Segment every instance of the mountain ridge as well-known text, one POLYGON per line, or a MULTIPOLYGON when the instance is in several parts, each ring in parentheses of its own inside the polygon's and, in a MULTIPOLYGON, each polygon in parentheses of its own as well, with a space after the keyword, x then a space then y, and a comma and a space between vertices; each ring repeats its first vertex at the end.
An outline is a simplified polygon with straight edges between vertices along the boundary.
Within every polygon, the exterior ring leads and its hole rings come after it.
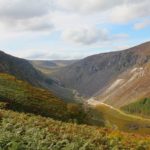
POLYGON ((108 53, 104 53, 91 56, 85 58, 69 66, 63 68, 54 73, 53 72, 51 76, 55 77, 67 87, 75 89, 82 95, 88 98, 93 96, 98 92, 99 92, 111 82, 119 75, 125 71, 131 68, 136 65, 140 65, 144 64, 148 62, 150 58, 150 42, 147 42, 140 45, 127 49, 123 51, 119 51, 108 53))

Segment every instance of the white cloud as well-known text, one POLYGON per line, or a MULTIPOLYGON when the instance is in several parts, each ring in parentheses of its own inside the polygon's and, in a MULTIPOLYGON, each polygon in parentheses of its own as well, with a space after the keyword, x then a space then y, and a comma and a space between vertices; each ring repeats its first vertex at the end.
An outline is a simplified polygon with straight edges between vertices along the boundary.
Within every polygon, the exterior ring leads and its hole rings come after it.
POLYGON ((98 24, 111 22, 118 23, 126 23, 130 21, 139 17, 144 17, 150 15, 150 8, 149 10, 150 0, 144 0, 143 1, 137 0, 111 0, 113 1, 107 0, 37 0, 29 0, 31 1, 23 0, 0 0, 0 12, 1 24, 4 24, 5 27, 12 28, 10 27, 21 29, 33 31, 44 31, 50 29, 55 26, 60 30, 64 30, 63 27, 67 28, 71 27, 68 25, 73 25, 77 27, 80 26, 90 24, 94 25, 98 24))
POLYGON ((31 1, 23 0, 0 0, 0 16, 5 19, 21 19, 37 17, 45 15, 50 10, 52 2, 51 0, 29 0, 31 1))
POLYGON ((103 11, 111 8, 118 5, 122 4, 122 3, 124 0, 123 1, 119 0, 111 0, 113 1, 107 0, 59 0, 56 2, 59 7, 59 8, 63 8, 65 10, 73 11, 81 13, 86 13, 99 11, 103 11))
POLYGON ((139 30, 144 28, 148 26, 150 26, 150 18, 149 20, 147 19, 141 22, 139 22, 134 25, 134 29, 139 30))
POLYGON ((123 5, 115 7, 116 8, 113 8, 111 13, 110 14, 111 21, 115 23, 127 23, 132 20, 141 18, 145 17, 150 16, 150 12, 149 5, 150 7, 150 2, 149 0, 145 0, 139 1, 140 0, 136 0, 133 1, 125 1, 127 2, 123 4, 123 5))
POLYGON ((113 1, 107 0, 59 0, 55 2, 58 9, 66 11, 69 11, 76 14, 80 14, 80 15, 84 14, 84 16, 91 15, 95 14, 95 13, 99 15, 99 16, 104 15, 106 19, 105 20, 107 23, 108 21, 108 20, 115 23, 126 23, 140 17, 146 17, 150 15, 150 11, 149 7, 150 5, 150 1, 148 0, 111 0, 113 1))
POLYGON ((50 30, 52 29, 54 25, 51 23, 50 18, 50 13, 53 8, 53 5, 52 0, 29 0, 31 1, 23 0, 4 0, 6 1, 0 0, 0 17, 1 21, 0 23, 2 28, 0 29, 3 30, 8 30, 17 32, 18 31, 41 31, 50 30))
POLYGON ((108 31, 103 29, 103 30, 98 29, 94 28, 93 28, 81 27, 83 28, 72 29, 68 29, 63 32, 62 37, 64 39, 68 41, 71 41, 77 43, 84 44, 86 45, 95 43, 101 41, 103 42, 109 40, 109 38, 108 31))

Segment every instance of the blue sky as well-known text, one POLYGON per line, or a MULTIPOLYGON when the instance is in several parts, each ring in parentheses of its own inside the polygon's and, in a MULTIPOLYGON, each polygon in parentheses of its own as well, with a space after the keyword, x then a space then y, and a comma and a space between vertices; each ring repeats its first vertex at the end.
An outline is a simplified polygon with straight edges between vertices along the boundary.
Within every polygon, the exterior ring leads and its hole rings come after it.
POLYGON ((113 1, 107 0, 37 0, 32 0, 28 1, 24 0, 0 0, 0 49, 8 53, 18 57, 30 59, 40 59, 44 60, 53 59, 79 59, 94 54, 111 51, 122 50, 133 46, 150 40, 150 0, 111 0, 113 1))

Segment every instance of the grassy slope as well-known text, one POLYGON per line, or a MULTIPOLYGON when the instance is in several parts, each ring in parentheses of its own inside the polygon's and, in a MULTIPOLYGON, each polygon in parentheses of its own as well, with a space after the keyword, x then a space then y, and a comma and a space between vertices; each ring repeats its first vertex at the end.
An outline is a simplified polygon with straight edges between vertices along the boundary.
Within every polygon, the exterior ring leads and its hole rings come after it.
POLYGON ((131 115, 129 115, 117 109, 116 109, 104 104, 100 104, 95 107, 95 111, 93 111, 93 115, 96 115, 94 116, 97 120, 101 117, 105 121, 105 125, 112 128, 117 129, 115 128, 122 130, 122 131, 138 133, 145 134, 150 134, 150 119, 144 119, 144 118, 131 115))
POLYGON ((128 113, 134 114, 146 117, 148 117, 149 119, 150 115, 150 98, 145 98, 140 100, 125 106, 121 108, 122 110, 128 113))
POLYGON ((144 136, 133 134, 122 133, 122 132, 116 130, 114 131, 109 129, 103 128, 93 127, 85 125, 80 125, 68 123, 64 123, 59 121, 55 121, 51 119, 45 118, 43 117, 20 113, 16 113, 12 111, 0 110, 0 149, 7 150, 9 149, 12 150, 61 150, 101 150, 135 149, 148 150, 150 147, 150 136, 144 136))
MULTIPOLYGON (((36 114, 41 115, 46 117, 50 117, 55 119, 67 121, 70 120, 74 120, 78 122, 83 122, 82 119, 84 115, 85 115, 81 105, 80 104, 70 103, 66 103, 62 100, 60 99, 51 92, 49 91, 34 87, 27 83, 23 81, 18 80, 14 77, 10 75, 6 74, 0 74, 0 102, 5 102, 7 103, 6 107, 7 109, 11 109, 16 111, 27 112, 36 114)), ((0 104, 0 105, 4 105, 2 104, 0 104)))
POLYGON ((65 118, 67 105, 66 107, 66 105, 62 100, 57 97, 52 93, 48 91, 41 89, 33 87, 27 83, 16 79, 15 77, 5 74, 0 74, 0 101, 8 102, 8 107, 15 110, 20 111, 31 112, 46 116, 48 116, 56 118, 65 118))

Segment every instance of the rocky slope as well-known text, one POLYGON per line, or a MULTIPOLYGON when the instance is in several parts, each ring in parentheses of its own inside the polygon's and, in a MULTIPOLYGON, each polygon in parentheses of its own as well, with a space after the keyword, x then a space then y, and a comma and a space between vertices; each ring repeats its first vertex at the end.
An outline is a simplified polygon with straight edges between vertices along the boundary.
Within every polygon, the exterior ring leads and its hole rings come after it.
POLYGON ((150 97, 150 84, 149 86, 150 78, 150 64, 149 62, 145 64, 141 66, 142 65, 138 65, 126 71, 122 74, 120 75, 111 83, 105 88, 104 87, 103 92, 97 93, 96 99, 104 102, 110 105, 117 107, 121 107, 123 106, 141 99, 148 98, 150 97))
POLYGON ((117 81, 118 77, 119 76, 128 70, 134 69, 136 65, 137 66, 139 67, 149 62, 150 56, 150 42, 145 43, 126 50, 100 54, 91 56, 77 62, 58 71, 53 73, 53 76, 60 80, 61 83, 70 88, 75 89, 81 94, 86 97, 91 97, 97 95, 101 95, 107 87, 108 88, 112 83, 116 82, 115 84, 119 82, 121 82, 121 80, 117 81))

